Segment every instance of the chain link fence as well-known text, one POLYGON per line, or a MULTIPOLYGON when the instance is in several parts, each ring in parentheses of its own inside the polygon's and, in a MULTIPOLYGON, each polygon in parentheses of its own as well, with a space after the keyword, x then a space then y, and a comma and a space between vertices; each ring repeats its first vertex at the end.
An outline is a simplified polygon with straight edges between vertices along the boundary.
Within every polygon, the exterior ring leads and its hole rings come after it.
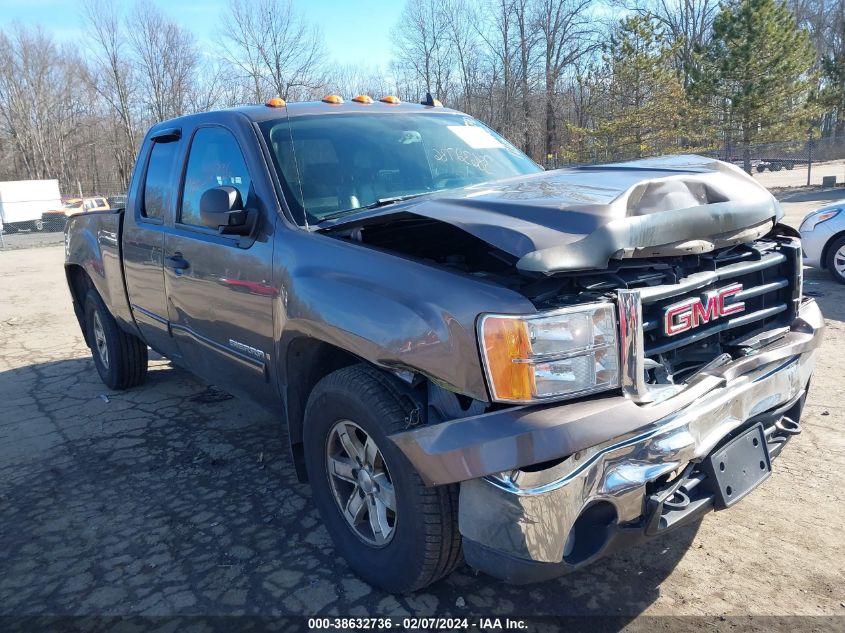
MULTIPOLYGON (((724 143, 719 149, 691 152, 713 157, 746 168, 767 187, 831 186, 845 184, 845 136, 835 138, 807 139, 753 145, 749 147, 747 167, 745 163, 745 153, 741 146, 724 143)), ((630 150, 621 151, 618 155, 596 153, 588 162, 572 162, 553 154, 547 155, 546 169, 634 160, 630 150)), ((679 153, 677 146, 667 146, 662 153, 667 155, 679 153)), ((714 141, 713 146, 719 144, 714 141)))
MULTIPOLYGON (((837 176, 837 174, 819 174, 818 183, 813 177, 813 166, 826 163, 833 163, 845 160, 845 137, 838 138, 806 139, 753 145, 749 147, 747 166, 745 152, 740 148, 726 144, 722 150, 710 153, 710 155, 745 168, 749 168, 752 173, 762 174, 767 172, 774 173, 782 171, 801 171, 806 177, 805 186, 822 184, 821 179, 826 177, 837 176)), ((845 166, 835 179, 836 184, 842 184, 845 179, 845 166)))

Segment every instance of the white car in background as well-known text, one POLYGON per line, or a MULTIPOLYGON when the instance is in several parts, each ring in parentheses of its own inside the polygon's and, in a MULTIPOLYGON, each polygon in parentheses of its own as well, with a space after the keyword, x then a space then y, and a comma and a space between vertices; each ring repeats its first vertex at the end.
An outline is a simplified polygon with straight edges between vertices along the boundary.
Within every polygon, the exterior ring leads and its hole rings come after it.
POLYGON ((804 258, 804 263, 811 266, 827 269, 831 275, 836 281, 845 284, 845 198, 820 208, 807 215, 802 222, 799 229, 801 235, 804 258))

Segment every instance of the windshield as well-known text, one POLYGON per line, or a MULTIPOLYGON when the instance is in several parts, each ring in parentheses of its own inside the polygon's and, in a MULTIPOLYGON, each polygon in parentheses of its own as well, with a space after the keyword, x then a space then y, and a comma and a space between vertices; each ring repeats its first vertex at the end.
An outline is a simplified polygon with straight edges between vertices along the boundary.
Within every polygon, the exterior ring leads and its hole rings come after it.
POLYGON ((82 200, 73 200, 69 201, 64 204, 64 208, 69 209, 80 207, 82 203, 82 200))
POLYGON ((301 224, 306 214, 309 224, 398 198, 471 185, 541 171, 540 167, 499 135, 468 116, 459 114, 390 114, 381 115, 369 114, 341 114, 325 116, 305 116, 264 122, 259 125, 271 151, 276 169, 295 218, 301 224))

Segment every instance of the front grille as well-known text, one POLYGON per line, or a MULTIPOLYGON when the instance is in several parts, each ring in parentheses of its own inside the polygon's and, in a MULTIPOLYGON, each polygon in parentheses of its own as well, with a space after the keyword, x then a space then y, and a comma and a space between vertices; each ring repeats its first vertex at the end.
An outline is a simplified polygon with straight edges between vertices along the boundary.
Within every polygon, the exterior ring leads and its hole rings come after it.
POLYGON ((712 269, 693 274, 674 285, 647 289, 641 292, 644 341, 644 354, 649 357, 668 354, 694 344, 714 348, 715 354, 727 351, 758 331, 786 325, 795 318, 793 295, 796 283, 796 249, 772 241, 762 247, 756 245, 743 250, 741 261, 722 262, 714 258, 712 269), (736 302, 744 302, 744 311, 702 324, 681 334, 670 336, 665 332, 664 316, 668 307, 699 298, 732 284, 741 284, 742 290, 730 298, 736 302))
POLYGON ((800 296, 801 253, 798 242, 789 238, 771 238, 700 257, 694 270, 682 270, 673 283, 620 292, 620 318, 628 335, 623 335, 623 371, 627 369, 626 391, 636 399, 646 401, 650 399, 645 393, 652 387, 682 384, 687 376, 721 355, 727 354, 735 358, 743 354, 759 335, 786 328, 796 317, 800 296), (689 319, 689 311, 683 307, 692 305, 704 311, 709 296, 736 285, 726 306, 742 301, 745 309, 722 316, 699 312, 697 325, 679 333, 668 334, 665 319, 669 308, 679 308, 689 319))

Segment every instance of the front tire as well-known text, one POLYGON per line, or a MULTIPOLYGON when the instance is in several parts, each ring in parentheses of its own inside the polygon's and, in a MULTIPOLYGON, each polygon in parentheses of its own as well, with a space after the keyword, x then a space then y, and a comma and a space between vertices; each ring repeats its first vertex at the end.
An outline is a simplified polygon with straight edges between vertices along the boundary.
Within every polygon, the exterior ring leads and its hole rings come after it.
POLYGON ((96 368, 101 379, 112 390, 122 390, 142 384, 146 377, 148 365, 148 350, 146 345, 138 338, 121 330, 114 318, 108 310, 96 290, 90 289, 85 300, 85 318, 87 338, 96 368))
POLYGON ((458 528, 458 489, 456 485, 427 487, 409 462, 388 436, 406 428, 411 406, 404 403, 386 377, 373 368, 363 365, 354 365, 336 371, 321 380, 311 393, 305 410, 304 431, 305 461, 315 503, 339 553, 346 559, 352 569, 368 583, 394 593, 410 592, 422 588, 451 573, 461 560, 461 543, 458 528))
POLYGON ((837 238, 828 248, 826 256, 825 265, 831 276, 834 280, 845 285, 845 236, 837 238))

